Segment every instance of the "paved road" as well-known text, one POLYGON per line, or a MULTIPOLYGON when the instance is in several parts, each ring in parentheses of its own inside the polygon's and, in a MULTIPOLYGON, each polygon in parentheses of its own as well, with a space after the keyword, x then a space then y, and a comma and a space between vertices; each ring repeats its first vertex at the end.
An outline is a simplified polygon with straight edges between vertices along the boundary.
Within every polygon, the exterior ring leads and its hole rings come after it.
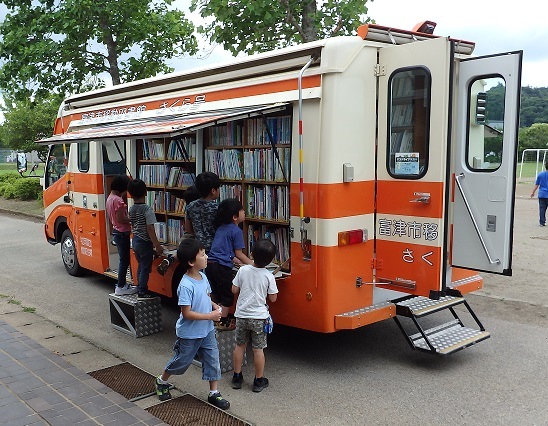
MULTIPOLYGON (((257 425, 500 425, 548 425, 546 373, 548 369, 548 307, 531 300, 519 302, 506 301, 496 294, 470 297, 472 304, 492 336, 489 340, 446 358, 437 358, 410 350, 393 322, 385 322, 354 331, 324 335, 277 326, 270 340, 267 355, 267 373, 272 385, 262 393, 254 394, 245 386, 240 392, 229 388, 230 373, 226 374, 220 386, 224 396, 231 402, 233 414, 257 425)), ((41 224, 0 215, 0 294, 21 302, 21 306, 35 307, 37 313, 96 346, 151 373, 159 373, 170 355, 177 309, 163 305, 164 332, 138 339, 113 329, 110 323, 108 297, 114 282, 93 274, 82 278, 69 277, 60 260, 59 247, 48 245, 44 240, 41 224)), ((194 367, 183 376, 175 378, 174 383, 180 389, 202 397, 206 389, 199 370, 194 367)), ((96 370, 96 360, 83 349, 66 357, 96 370)), ((251 366, 243 369, 247 384, 252 377, 251 366)))

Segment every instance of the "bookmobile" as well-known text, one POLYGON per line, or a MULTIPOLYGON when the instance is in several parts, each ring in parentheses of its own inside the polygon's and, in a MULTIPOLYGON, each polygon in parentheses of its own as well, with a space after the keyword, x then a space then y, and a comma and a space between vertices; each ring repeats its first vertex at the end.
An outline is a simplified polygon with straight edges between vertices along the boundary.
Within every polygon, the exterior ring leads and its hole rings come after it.
MULTIPOLYGON (((121 172, 144 180, 148 188, 147 201, 156 212, 158 233, 167 249, 175 249, 183 233, 184 213, 183 192, 201 171, 215 171, 222 179, 221 198, 238 197, 247 211, 243 229, 248 251, 258 237, 270 238, 278 248, 274 262, 282 266, 277 282, 280 291, 278 301, 270 307, 275 323, 323 333, 356 328, 393 318, 413 348, 440 355, 450 354, 490 337, 463 296, 483 287, 479 271, 510 276, 522 51, 473 57, 474 42, 433 35, 435 24, 426 20, 410 31, 370 24, 359 27, 357 36, 336 37, 238 59, 225 63, 128 83, 70 96, 61 104, 53 136, 38 143, 51 145, 44 179, 45 235, 48 242, 61 245, 62 260, 69 274, 78 275, 83 269, 115 277, 118 259, 104 207, 113 177, 121 172)), ((158 294, 175 298, 179 277, 174 266, 163 276, 156 272, 156 258, 148 288, 158 294)), ((129 271, 135 278, 137 264, 133 257, 129 271)))

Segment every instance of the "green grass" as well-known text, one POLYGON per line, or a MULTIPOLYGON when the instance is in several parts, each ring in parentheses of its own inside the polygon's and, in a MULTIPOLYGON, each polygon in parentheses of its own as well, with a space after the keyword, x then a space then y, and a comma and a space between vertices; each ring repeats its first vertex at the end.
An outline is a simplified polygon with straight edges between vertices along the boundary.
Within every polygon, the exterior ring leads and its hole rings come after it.
MULTIPOLYGON (((13 173, 17 173, 17 165, 14 161, 14 163, 0 163, 0 174, 13 173)), ((35 172, 37 176, 43 176, 44 174, 44 163, 39 163, 37 170, 35 172)), ((32 163, 28 163, 27 166, 27 172, 24 173, 24 176, 28 176, 32 167, 32 163)))
POLYGON ((521 171, 521 178, 530 178, 534 179, 538 173, 544 170, 542 162, 537 163, 535 162, 523 162, 523 168, 520 161, 517 165, 516 175, 519 179, 521 171))

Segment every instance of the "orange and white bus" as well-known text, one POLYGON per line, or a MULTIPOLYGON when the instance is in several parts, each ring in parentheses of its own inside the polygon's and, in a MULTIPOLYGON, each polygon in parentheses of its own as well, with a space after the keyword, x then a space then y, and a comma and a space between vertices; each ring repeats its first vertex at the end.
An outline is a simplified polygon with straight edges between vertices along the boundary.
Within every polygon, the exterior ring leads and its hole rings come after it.
MULTIPOLYGON (((357 36, 337 37, 242 58, 226 63, 160 76, 70 96, 61 104, 53 136, 38 142, 51 145, 44 183, 45 235, 48 242, 61 245, 62 260, 69 274, 77 275, 84 269, 115 277, 117 265, 116 247, 112 245, 105 205, 113 175, 123 173, 146 180, 149 202, 157 214, 157 231, 168 249, 174 249, 182 235, 184 220, 182 193, 201 171, 213 171, 222 178, 221 198, 240 197, 247 213, 243 229, 248 250, 257 237, 272 238, 278 250, 274 263, 283 264, 278 282, 279 298, 270 308, 276 323, 318 332, 334 332, 395 318, 413 348, 446 355, 490 336, 469 308, 474 324, 468 327, 453 308, 457 305, 469 307, 463 296, 482 287, 481 271, 511 276, 513 213, 522 51, 474 57, 472 42, 433 35, 429 22, 410 31, 374 25, 360 26, 357 36), (442 310, 450 312, 450 320, 427 330, 417 318, 442 310), (409 317, 418 333, 409 335, 404 317, 409 317)), ((174 297, 179 278, 173 266, 163 277, 153 269, 148 288, 157 294, 174 297)), ((135 277, 136 263, 132 259, 131 276, 135 277)))

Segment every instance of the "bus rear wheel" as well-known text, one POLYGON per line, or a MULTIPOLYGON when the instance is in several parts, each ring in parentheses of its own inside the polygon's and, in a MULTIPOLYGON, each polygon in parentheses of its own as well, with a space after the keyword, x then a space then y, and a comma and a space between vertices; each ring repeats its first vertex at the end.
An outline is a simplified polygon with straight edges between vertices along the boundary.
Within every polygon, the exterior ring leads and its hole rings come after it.
POLYGON ((63 232, 61 240, 61 254, 63 263, 68 273, 72 276, 79 276, 82 274, 83 270, 78 261, 77 252, 72 233, 68 229, 63 232))

